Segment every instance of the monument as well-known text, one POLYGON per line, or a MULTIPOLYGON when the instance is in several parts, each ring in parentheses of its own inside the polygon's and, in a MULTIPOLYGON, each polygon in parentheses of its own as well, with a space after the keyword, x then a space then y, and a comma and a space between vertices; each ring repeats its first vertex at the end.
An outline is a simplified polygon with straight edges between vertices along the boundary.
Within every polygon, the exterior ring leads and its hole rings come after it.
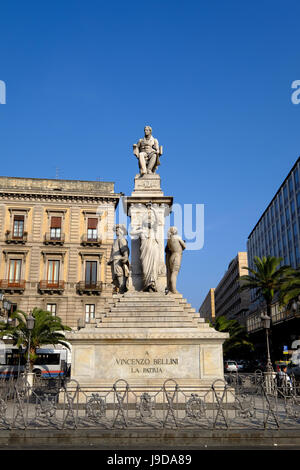
POLYGON ((153 136, 151 126, 146 126, 144 130, 145 134, 133 147, 133 152, 138 160, 139 171, 134 180, 134 189, 130 197, 124 197, 124 207, 131 222, 131 259, 130 259, 125 227, 115 226, 116 238, 109 263, 112 267, 112 276, 115 289, 103 312, 98 313, 95 325, 88 325, 80 330, 67 333, 67 339, 72 345, 72 367, 71 378, 76 379, 84 390, 93 391, 100 387, 110 387, 119 379, 124 379, 133 387, 161 386, 167 379, 173 379, 182 387, 199 387, 206 391, 216 379, 223 379, 223 363, 222 344, 229 334, 218 332, 202 319, 177 290, 176 283, 182 259, 182 253, 185 248, 185 243, 178 235, 176 227, 170 227, 166 247, 164 243, 165 217, 171 213, 173 198, 164 194, 161 188, 160 176, 156 172, 162 153, 162 148, 153 136))

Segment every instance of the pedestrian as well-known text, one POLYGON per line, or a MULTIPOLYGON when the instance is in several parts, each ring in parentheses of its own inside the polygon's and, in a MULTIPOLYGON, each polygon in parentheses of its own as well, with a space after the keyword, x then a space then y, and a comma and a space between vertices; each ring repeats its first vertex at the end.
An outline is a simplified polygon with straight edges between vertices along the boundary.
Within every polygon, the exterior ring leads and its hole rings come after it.
POLYGON ((293 388, 291 379, 289 375, 287 373, 287 366, 285 365, 284 367, 283 365, 278 373, 278 384, 280 388, 282 388, 284 393, 286 394, 290 394, 291 393, 293 388))

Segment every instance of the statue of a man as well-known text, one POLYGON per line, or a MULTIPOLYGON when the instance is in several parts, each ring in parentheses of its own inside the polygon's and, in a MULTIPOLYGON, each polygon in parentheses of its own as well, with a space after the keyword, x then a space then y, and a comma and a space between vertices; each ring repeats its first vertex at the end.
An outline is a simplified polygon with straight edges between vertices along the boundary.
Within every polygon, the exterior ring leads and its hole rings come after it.
POLYGON ((168 239, 165 250, 166 254, 167 280, 167 288, 169 292, 174 293, 178 293, 176 287, 177 277, 180 269, 183 250, 186 248, 185 242, 182 240, 178 234, 177 228, 173 226, 169 228, 168 235, 168 239))
POLYGON ((111 265, 112 273, 112 282, 115 286, 115 292, 119 292, 121 294, 125 293, 128 289, 129 271, 129 250, 128 243, 125 237, 127 235, 127 231, 125 225, 119 224, 114 226, 114 230, 116 234, 116 238, 113 244, 110 258, 107 264, 111 265))
POLYGON ((154 174, 157 168, 160 164, 160 157, 163 153, 162 146, 159 146, 158 140, 152 136, 152 128, 149 126, 145 126, 144 131, 144 138, 140 139, 137 144, 133 144, 133 153, 139 159, 140 176, 147 174, 154 174))

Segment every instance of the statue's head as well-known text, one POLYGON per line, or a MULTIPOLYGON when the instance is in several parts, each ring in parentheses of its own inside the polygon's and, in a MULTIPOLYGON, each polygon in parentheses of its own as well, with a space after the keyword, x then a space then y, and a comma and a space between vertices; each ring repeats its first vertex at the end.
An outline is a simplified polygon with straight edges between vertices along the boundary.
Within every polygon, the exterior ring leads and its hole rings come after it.
POLYGON ((145 136, 148 136, 152 134, 152 127, 147 125, 147 126, 144 127, 144 130, 145 136))
POLYGON ((168 237, 170 237, 172 235, 176 235, 178 232, 177 228, 175 226, 171 226, 168 231, 168 237))
POLYGON ((115 232, 117 236, 123 236, 127 235, 127 230, 124 224, 118 224, 116 225, 115 225, 113 229, 115 232))

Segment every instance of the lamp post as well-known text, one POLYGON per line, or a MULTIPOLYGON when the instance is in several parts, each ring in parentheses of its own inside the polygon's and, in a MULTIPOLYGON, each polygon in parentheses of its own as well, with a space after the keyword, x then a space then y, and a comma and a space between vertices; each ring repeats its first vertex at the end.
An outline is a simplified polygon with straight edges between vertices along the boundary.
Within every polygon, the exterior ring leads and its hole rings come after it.
POLYGON ((271 317, 266 314, 262 313, 260 318, 261 318, 263 326, 263 329, 264 327, 266 333, 267 353, 267 360, 266 371, 269 372, 273 372, 273 369, 270 355, 269 338, 269 333, 271 322, 271 317))
MULTIPOLYGON (((29 330, 28 349, 27 355, 26 372, 26 377, 29 382, 29 378, 30 358, 30 354, 31 334, 34 327, 35 322, 35 318, 30 314, 29 314, 26 319, 26 325, 28 330, 29 330)), ((31 373, 30 378, 30 384, 31 386, 33 382, 33 378, 31 373)))

